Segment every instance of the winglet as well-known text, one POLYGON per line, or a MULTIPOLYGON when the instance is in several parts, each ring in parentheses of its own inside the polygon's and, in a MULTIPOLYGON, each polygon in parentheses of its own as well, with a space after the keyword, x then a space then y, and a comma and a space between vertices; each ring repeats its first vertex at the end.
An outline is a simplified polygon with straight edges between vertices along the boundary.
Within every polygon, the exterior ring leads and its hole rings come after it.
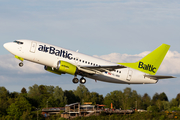
POLYGON ((147 73, 153 75, 155 75, 160 66, 162 62, 170 47, 170 45, 164 44, 163 44, 156 49, 143 58, 139 61, 135 63, 117 63, 134 69, 144 72, 145 73, 147 73))

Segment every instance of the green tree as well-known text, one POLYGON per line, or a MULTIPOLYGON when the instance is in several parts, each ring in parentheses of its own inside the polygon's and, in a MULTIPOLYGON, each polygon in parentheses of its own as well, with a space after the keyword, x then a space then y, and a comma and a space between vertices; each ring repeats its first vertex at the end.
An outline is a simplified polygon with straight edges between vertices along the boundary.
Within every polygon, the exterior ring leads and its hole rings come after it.
POLYGON ((41 85, 38 87, 38 92, 39 90, 40 94, 44 94, 44 95, 48 94, 46 87, 47 89, 47 87, 43 85, 41 85))
POLYGON ((143 109, 147 109, 148 105, 149 107, 151 103, 151 99, 150 96, 146 93, 145 93, 142 98, 143 105, 143 109))
POLYGON ((107 93, 107 94, 104 99, 104 104, 105 104, 107 108, 111 108, 111 104, 112 102, 114 106, 114 102, 112 98, 110 93, 107 93))
POLYGON ((160 111, 164 109, 163 106, 163 102, 159 99, 156 101, 156 105, 160 111))
POLYGON ((169 112, 170 108, 170 103, 167 101, 162 101, 164 110, 168 110, 169 112))
POLYGON ((40 96, 41 94, 39 90, 39 86, 36 84, 35 84, 31 87, 30 85, 28 93, 28 97, 32 97, 30 98, 40 96))
POLYGON ((164 101, 168 101, 168 98, 164 92, 163 92, 159 94, 159 100, 164 101))
POLYGON ((79 97, 77 96, 75 96, 74 92, 71 90, 65 90, 64 93, 65 97, 66 95, 67 100, 67 104, 75 103, 80 101, 79 97))
POLYGON ((81 101, 82 102, 80 103, 85 102, 88 100, 89 102, 88 98, 90 97, 90 94, 89 90, 84 86, 86 85, 80 84, 74 92, 75 95, 78 96, 81 101))
POLYGON ((12 103, 7 110, 7 111, 9 115, 14 117, 14 119, 19 119, 20 117, 21 116, 22 116, 24 111, 26 111, 30 112, 31 110, 31 105, 28 101, 27 99, 22 96, 20 96, 17 98, 16 99, 15 103, 12 103))
POLYGON ((9 96, 14 99, 16 99, 19 95, 19 93, 17 92, 11 92, 9 96))
POLYGON ((6 110, 13 101, 10 97, 9 99, 10 94, 9 96, 9 91, 4 87, 0 87, 0 117, 2 117, 2 116, 7 114, 6 110))
POLYGON ((178 107, 178 102, 174 97, 170 102, 170 107, 178 107))
POLYGON ((21 90, 22 95, 23 94, 26 94, 27 92, 25 88, 23 87, 21 90))
POLYGON ((35 108, 39 108, 42 106, 40 106, 42 102, 40 101, 42 101, 41 94, 39 90, 39 86, 36 84, 35 84, 31 87, 30 85, 29 90, 27 94, 28 99, 31 105, 35 107, 35 108))
POLYGON ((155 93, 152 99, 152 105, 155 105, 157 100, 159 99, 159 94, 157 93, 155 93))
POLYGON ((58 86, 56 86, 54 90, 54 91, 53 95, 55 99, 58 99, 63 102, 64 98, 64 93, 62 89, 63 88, 61 88, 58 86))
POLYGON ((129 109, 136 107, 136 103, 139 109, 140 108, 141 108, 142 105, 141 96, 140 94, 139 96, 135 90, 132 91, 131 88, 128 87, 124 89, 124 93, 121 91, 117 91, 117 90, 107 94, 104 99, 104 104, 108 106, 105 106, 110 108, 111 104, 112 103, 114 104, 112 105, 116 108, 129 109))
POLYGON ((143 108, 143 104, 142 99, 140 94, 139 96, 136 90, 133 90, 130 97, 129 101, 130 102, 129 107, 130 108, 135 108, 137 104, 137 109, 142 109, 143 108))
POLYGON ((62 88, 61 88, 58 86, 56 86, 54 90, 53 97, 56 98, 54 99, 58 101, 59 105, 57 105, 61 107, 65 106, 66 103, 67 105, 67 100, 66 96, 65 96, 63 91, 62 88))
MULTIPOLYGON (((130 105, 130 100, 132 95, 131 88, 128 87, 124 89, 124 91, 122 101, 122 108, 124 109, 128 109, 133 106, 130 105)), ((135 101, 134 100, 134 102, 135 102, 135 101)))
POLYGON ((52 85, 48 86, 45 86, 47 91, 47 93, 52 94, 54 93, 54 86, 50 86, 52 85))
POLYGON ((159 112, 159 111, 158 107, 153 105, 153 106, 150 105, 147 109, 148 112, 159 112))
POLYGON ((90 102, 93 102, 91 103, 95 105, 96 104, 102 104, 103 102, 103 96, 98 94, 99 93, 93 92, 91 92, 90 95, 90 102))
MULTIPOLYGON (((54 98, 54 96, 50 96, 47 100, 45 98, 44 101, 43 101, 46 106, 48 104, 48 107, 62 107, 62 106, 60 106, 60 101, 54 98)), ((64 107, 64 106, 63 107, 64 107)))
POLYGON ((106 106, 106 107, 110 108, 111 106, 111 102, 115 108, 122 108, 122 99, 124 95, 123 95, 122 91, 121 91, 116 90, 112 92, 107 94, 104 99, 104 103, 106 106))
POLYGON ((31 115, 29 111, 23 111, 23 113, 21 117, 19 118, 22 120, 32 120, 33 116, 31 115))
POLYGON ((41 108, 46 107, 48 99, 50 98, 48 97, 51 97, 54 91, 53 87, 54 88, 55 87, 42 85, 39 86, 36 84, 31 87, 29 87, 29 90, 27 95, 28 97, 29 102, 36 108, 41 108))
POLYGON ((180 104, 180 93, 178 93, 175 99, 177 100, 175 101, 178 101, 179 106, 180 104))

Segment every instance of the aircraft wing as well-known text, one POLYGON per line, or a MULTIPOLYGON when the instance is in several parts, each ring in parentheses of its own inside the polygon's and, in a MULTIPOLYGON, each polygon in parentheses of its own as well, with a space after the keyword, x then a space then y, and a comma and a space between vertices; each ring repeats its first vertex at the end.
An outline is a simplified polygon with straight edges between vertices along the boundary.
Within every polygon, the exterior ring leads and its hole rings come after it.
POLYGON ((112 66, 78 66, 78 69, 84 72, 91 74, 96 74, 104 72, 108 72, 115 71, 117 69, 127 68, 127 67, 120 65, 114 65, 112 66))
POLYGON ((155 75, 144 75, 144 77, 148 77, 149 78, 158 80, 159 79, 164 79, 173 78, 177 78, 173 76, 167 76, 155 75))

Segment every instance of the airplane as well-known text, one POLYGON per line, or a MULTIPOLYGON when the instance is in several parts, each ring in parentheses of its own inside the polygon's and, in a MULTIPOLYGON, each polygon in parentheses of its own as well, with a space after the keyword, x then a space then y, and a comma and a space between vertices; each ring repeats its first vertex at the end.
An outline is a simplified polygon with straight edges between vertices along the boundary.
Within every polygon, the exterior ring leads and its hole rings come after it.
POLYGON ((87 83, 85 77, 100 81, 112 83, 127 84, 153 84, 157 83, 161 79, 174 78, 176 77, 171 76, 155 75, 169 49, 171 45, 163 44, 156 49, 140 60, 136 62, 132 63, 115 63, 111 62, 91 56, 87 55, 67 49, 48 44, 36 41, 30 40, 15 40, 17 41, 5 43, 3 46, 11 53, 18 59, 20 60, 19 66, 22 67, 23 65, 23 61, 25 60, 43 65, 45 70, 59 75, 64 74, 69 74, 74 76, 72 82, 75 83, 81 82, 79 83, 83 84, 87 83), (77 75, 83 76, 79 80, 77 77, 77 75))

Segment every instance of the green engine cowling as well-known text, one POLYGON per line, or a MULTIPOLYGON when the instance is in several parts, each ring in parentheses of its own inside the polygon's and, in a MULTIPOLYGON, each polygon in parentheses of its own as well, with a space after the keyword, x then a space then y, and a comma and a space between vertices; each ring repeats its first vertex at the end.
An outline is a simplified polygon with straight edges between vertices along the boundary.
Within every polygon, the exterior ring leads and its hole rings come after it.
POLYGON ((44 66, 44 69, 49 72, 54 73, 60 75, 63 73, 55 69, 52 70, 52 67, 46 66, 44 66))
POLYGON ((57 66, 57 70, 63 73, 67 73, 72 75, 76 75, 75 74, 77 70, 77 67, 74 65, 68 62, 62 61, 58 61, 57 66))

